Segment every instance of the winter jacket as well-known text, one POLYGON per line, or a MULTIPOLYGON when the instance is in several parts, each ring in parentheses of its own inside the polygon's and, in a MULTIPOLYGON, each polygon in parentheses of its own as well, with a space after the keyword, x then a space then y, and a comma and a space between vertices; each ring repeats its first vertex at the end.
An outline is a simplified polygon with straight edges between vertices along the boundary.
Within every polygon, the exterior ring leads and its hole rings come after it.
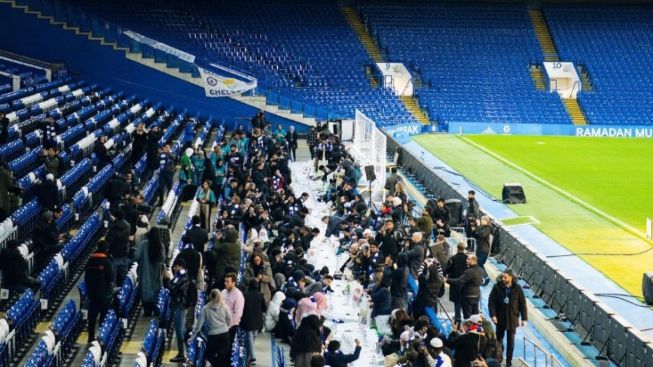
POLYGON ((265 302, 262 293, 256 289, 248 289, 244 296, 245 301, 244 303, 243 316, 240 323, 241 328, 246 331, 262 331, 264 322, 263 317, 266 310, 265 302))
POLYGON ((208 335, 218 335, 228 333, 231 326, 231 315, 225 304, 216 305, 208 302, 201 310, 197 319, 194 324, 191 339, 195 337, 203 329, 206 323, 208 335))
POLYGON ((391 296, 390 292, 387 287, 376 287, 372 293, 371 297, 373 304, 373 308, 371 316, 374 317, 381 315, 390 315, 392 309, 391 305, 392 303, 391 296))
POLYGON ((408 277, 410 273, 407 263, 406 255, 402 253, 399 256, 397 260, 397 269, 392 272, 391 285, 391 294, 393 298, 406 298, 408 287, 408 277))
POLYGON ((425 237, 428 238, 431 236, 432 232, 433 224, 433 220, 429 214, 428 213, 424 213, 420 216, 422 217, 417 218, 417 222, 419 230, 424 233, 425 237))
MULTIPOLYGON (((162 287, 162 272, 163 264, 162 259, 158 261, 152 262, 149 256, 148 244, 148 240, 145 240, 140 243, 136 254, 138 281, 138 285, 140 290, 141 300, 145 302, 156 302, 160 288, 162 287)), ((161 246, 161 251, 162 257, 165 256, 165 252, 163 244, 161 246)))
POLYGON ((489 295, 488 306, 490 317, 496 316, 498 326, 502 326, 508 330, 515 330, 519 325, 519 320, 520 314, 522 320, 526 321, 528 319, 527 312, 526 302, 522 287, 518 284, 514 282, 509 289, 502 282, 497 282, 493 287, 489 295), (504 303, 506 298, 508 298, 508 304, 504 303))
POLYGON ((265 331, 272 331, 275 327, 279 319, 279 315, 282 302, 287 298, 283 292, 278 291, 274 295, 268 305, 264 320, 265 331))
POLYGON ((427 307, 428 306, 433 307, 437 305, 438 294, 441 287, 444 286, 444 279, 439 273, 437 264, 433 264, 426 269, 419 277, 419 288, 417 296, 421 306, 427 307))
POLYGON ((173 279, 169 281, 167 286, 170 291, 170 309, 182 308, 186 308, 188 289, 190 285, 190 281, 188 276, 184 270, 184 273, 179 275, 175 275, 173 279))
POLYGON ((324 353, 325 365, 332 367, 347 367, 348 364, 354 362, 359 358, 361 350, 361 346, 356 346, 353 354, 345 354, 339 350, 334 352, 327 351, 324 353))
POLYGON ((295 354, 302 353, 319 353, 321 350, 322 344, 320 336, 320 329, 322 325, 322 320, 315 314, 311 314, 302 318, 295 332, 293 339, 292 349, 295 354))
POLYGON ((411 275, 416 279, 417 279, 419 275, 418 273, 421 266, 424 260, 425 255, 425 251, 424 246, 420 243, 416 244, 413 244, 411 248, 407 253, 409 261, 409 267, 411 275))
POLYGON ((19 251, 16 249, 4 248, 0 253, 0 269, 2 272, 2 284, 3 288, 9 288, 21 286, 26 284, 28 280, 28 263, 19 251))
POLYGON ((476 254, 482 253, 486 255, 490 253, 491 247, 490 239, 491 231, 492 230, 490 225, 483 225, 475 229, 473 234, 477 241, 476 250, 476 254))
POLYGON ((448 263, 449 257, 449 253, 448 255, 447 251, 444 246, 444 243, 437 243, 438 242, 435 243, 429 247, 429 251, 431 254, 431 256, 435 258, 438 262, 442 268, 444 270, 448 263))
POLYGON ((199 226, 194 226, 186 231, 186 235, 190 237, 192 243, 196 251, 200 252, 200 253, 204 252, 204 245, 208 242, 209 238, 208 236, 208 232, 199 226))
POLYGON ((129 246, 130 226, 127 221, 121 220, 113 223, 110 227, 106 236, 106 239, 109 244, 109 252, 113 258, 127 258, 129 253, 129 246))
POLYGON ((225 237, 223 241, 216 244, 213 250, 216 260, 215 276, 218 278, 224 276, 226 267, 233 267, 237 272, 240 268, 240 263, 241 247, 238 238, 238 232, 232 229, 228 229, 225 234, 225 237))
POLYGON ((105 301, 112 297, 113 289, 113 280, 114 276, 112 259, 107 253, 95 252, 90 257, 86 264, 84 277, 88 298, 92 301, 105 301))
POLYGON ((480 287, 483 282, 484 278, 484 274, 483 269, 476 265, 466 269, 465 271, 459 278, 449 279, 449 283, 455 285, 461 285, 461 293, 462 297, 467 298, 479 298, 481 294, 480 287))
MULTIPOLYGON (((261 272, 262 276, 259 282, 259 289, 263 295, 266 305, 270 302, 272 295, 276 289, 276 286, 273 277, 272 271, 270 266, 268 263, 264 263, 261 272)), ((252 262, 248 262, 245 272, 244 280, 244 284, 249 284, 249 280, 256 278, 254 269, 251 263, 252 262)))
POLYGON ((469 332, 462 334, 455 333, 452 333, 447 341, 447 346, 455 350, 455 354, 454 367, 469 367, 476 358, 478 354, 483 353, 485 350, 487 342, 485 335, 475 332, 469 332))
POLYGON ((389 256, 395 261, 399 252, 398 243, 397 239, 398 235, 394 229, 393 231, 384 235, 379 232, 375 238, 376 242, 380 245, 380 249, 381 249, 384 255, 389 256))
MULTIPOLYGON (((466 262, 467 260, 467 255, 464 253, 457 253, 450 258, 448 262, 444 272, 447 277, 452 278, 456 278, 460 277, 464 273, 467 268, 466 262)), ((451 283, 449 291, 449 301, 456 303, 461 303, 462 301, 461 285, 451 283)))

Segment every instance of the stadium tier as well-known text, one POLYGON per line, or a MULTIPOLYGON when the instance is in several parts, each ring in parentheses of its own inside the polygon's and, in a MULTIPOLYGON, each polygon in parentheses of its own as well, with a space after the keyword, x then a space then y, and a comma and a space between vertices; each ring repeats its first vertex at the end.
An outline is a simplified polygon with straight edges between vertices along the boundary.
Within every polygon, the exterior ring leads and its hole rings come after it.
POLYGON ((445 124, 453 122, 570 123, 569 119, 557 94, 536 90, 529 72, 529 65, 542 62, 543 56, 528 16, 527 8, 519 5, 434 4, 430 3, 389 3, 370 4, 362 3, 361 13, 372 33, 377 37, 382 48, 386 50, 390 61, 403 62, 420 75, 424 85, 415 90, 421 105, 426 108, 431 118, 445 124))
POLYGON ((580 94, 579 100, 591 124, 636 125, 652 125, 653 106, 651 102, 653 77, 653 53, 651 47, 653 40, 653 10, 649 7, 610 7, 566 6, 564 7, 545 7, 544 13, 561 59, 582 65, 589 77, 591 88, 583 88, 580 94))
POLYGON ((258 78, 261 92, 266 93, 269 99, 290 107, 293 101, 308 105, 308 113, 321 118, 353 118, 356 107, 383 125, 414 123, 414 119, 397 97, 389 90, 371 87, 364 70, 373 62, 346 21, 335 2, 298 2, 294 1, 266 2, 264 8, 261 1, 235 2, 231 1, 182 3, 174 1, 133 2, 129 1, 106 2, 100 1, 72 1, 68 3, 103 18, 185 51, 250 74, 258 78))
POLYGON ((540 5, 504 1, 462 2, 379 0, 213 0, 0 0, 0 20, 14 37, 0 37, 0 255, 0 367, 52 367, 251 366, 414 367, 438 366, 653 367, 653 292, 650 237, 652 230, 645 198, 652 185, 647 175, 634 175, 631 170, 653 165, 647 140, 584 138, 590 134, 653 138, 651 97, 653 12, 650 7, 540 5), (511 201, 512 188, 526 194, 520 204, 511 201))

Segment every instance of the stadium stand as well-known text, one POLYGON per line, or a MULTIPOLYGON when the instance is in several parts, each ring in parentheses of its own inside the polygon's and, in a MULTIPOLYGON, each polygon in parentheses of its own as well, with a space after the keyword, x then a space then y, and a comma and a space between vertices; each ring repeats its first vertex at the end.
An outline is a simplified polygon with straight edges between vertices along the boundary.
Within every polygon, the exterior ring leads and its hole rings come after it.
MULTIPOLYGON (((587 359, 595 364, 651 366, 651 345, 588 291, 577 289, 543 256, 537 256, 504 228, 483 228, 505 241, 502 253, 483 253, 479 245, 492 236, 481 233, 480 209, 456 229, 433 221, 430 208, 417 207, 405 189, 410 183, 431 200, 443 193, 458 199, 458 193, 425 167, 425 158, 404 157, 408 170, 381 180, 390 196, 368 206, 371 193, 363 193, 361 166, 327 126, 318 124, 309 134, 310 162, 291 162, 286 131, 241 127, 229 132, 217 118, 143 99, 60 74, 51 80, 40 71, 9 61, 0 66, 0 112, 6 113, 8 143, 1 145, 2 171, 10 180, 11 202, 4 203, 0 227, 0 250, 18 252, 26 260, 29 284, 13 282, 2 274, 0 307, 6 311, 0 319, 0 365, 53 366, 164 365, 175 350, 179 354, 170 360, 199 367, 216 358, 217 343, 208 330, 229 328, 231 366, 254 365, 253 344, 264 315, 267 330, 284 341, 271 340, 272 365, 285 366, 289 362, 282 346, 296 332, 289 357, 299 366, 328 343, 327 364, 338 365, 337 339, 365 363, 393 365, 424 358, 424 363, 439 365, 445 360, 438 349, 446 344, 458 364, 470 364, 480 354, 491 364, 501 363, 502 353, 491 347, 469 352, 458 342, 471 336, 475 345, 492 344, 487 292, 504 291, 506 301, 519 290, 519 322, 540 313, 587 359), (83 333, 94 287, 79 279, 97 242, 122 219, 121 211, 137 211, 138 229, 128 237, 129 250, 138 251, 147 230, 158 235, 165 252, 159 265, 165 279, 162 286, 152 283, 156 302, 146 302, 143 293, 147 278, 133 253, 126 255, 125 276, 113 291, 111 306, 86 347, 83 333), (517 270, 512 288, 490 281, 483 267, 455 272, 437 256, 434 239, 445 232, 450 237, 443 245, 441 256, 460 254, 495 255, 487 264, 507 277, 506 263, 517 270), (462 282, 463 275, 473 278, 473 295, 450 300, 463 306, 464 321, 451 319, 451 302, 441 303, 446 283, 462 282), (197 325, 201 314, 226 306, 234 318, 229 325, 197 325), (221 292, 226 304, 211 303, 211 289, 224 287, 225 274, 233 272, 237 275, 236 293, 245 293, 242 303, 228 289, 221 292), (286 299, 272 316, 273 327, 267 328, 270 309, 242 313, 259 302, 272 305, 269 298, 280 294, 286 299), (44 229, 60 239, 48 248, 35 236, 44 229), (147 129, 147 147, 137 148, 137 126, 147 129), (199 226, 209 238, 197 245, 192 235, 199 226), (409 310, 401 324, 396 320, 399 307, 409 310), (75 287, 79 293, 79 302, 66 298, 75 287), (179 294, 182 279, 192 279, 179 294), (315 346, 305 342, 317 334, 315 346), (206 182, 209 194, 198 187, 206 182), (186 270, 174 270, 185 262, 186 270)), ((388 90, 375 87, 366 71, 374 61, 351 29, 337 2, 256 1, 203 3, 156 0, 130 2, 19 0, 81 28, 92 28, 89 38, 114 28, 117 44, 133 46, 123 31, 128 28, 199 56, 199 63, 217 62, 256 76, 269 102, 322 119, 352 118, 357 108, 384 127, 417 122, 402 102, 388 90)), ((537 90, 528 70, 545 59, 531 27, 526 7, 513 5, 361 3, 358 11, 390 61, 405 62, 424 84, 416 90, 419 101, 443 129, 450 122, 570 123, 558 95, 537 90)), ((623 21, 610 27, 629 60, 635 60, 626 78, 610 64, 615 56, 595 57, 601 47, 577 47, 579 41, 588 46, 596 36, 576 26, 567 34, 568 8, 551 7, 545 11, 562 58, 578 60, 592 77, 592 89, 582 93, 581 101, 592 123, 643 123, 642 118, 627 118, 629 103, 637 102, 636 114, 648 114, 646 77, 636 87, 615 88, 614 83, 641 72, 649 56, 628 46, 625 18, 646 22, 626 8, 610 15, 623 21), (608 96, 619 93, 620 108, 607 109, 608 96)), ((521 323, 517 346, 535 364, 563 366, 567 361, 543 340, 526 342, 534 330, 521 323)), ((590 24, 609 16, 605 9, 574 7, 574 12, 590 24)), ((179 69, 198 77, 196 64, 178 64, 179 69)), ((157 60, 162 55, 145 47, 138 51, 157 60)), ((384 143, 380 154, 400 149, 394 140, 389 150, 384 143)), ((649 36, 635 32, 637 42, 646 43, 649 36)))
POLYGON ((71 1, 67 3, 115 23, 208 60, 251 74, 259 79, 259 93, 266 94, 268 102, 318 119, 352 118, 354 109, 358 108, 383 125, 414 123, 414 119, 397 97, 389 90, 371 87, 364 68, 374 63, 366 53, 335 3, 293 2, 277 2, 266 4, 265 8, 253 6, 256 2, 238 4, 226 1, 209 5, 197 2, 182 5, 175 1, 134 3, 130 2, 71 1))
POLYGON ((586 75, 586 82, 581 91, 579 100, 591 124, 614 125, 650 125, 653 108, 650 101, 653 73, 650 67, 653 57, 650 47, 652 28, 650 21, 653 11, 646 7, 621 7, 617 8, 590 6, 546 6, 544 12, 550 30, 561 58, 581 65, 586 75))
POLYGON ((571 123, 557 94, 537 91, 530 76, 528 66, 533 63, 542 63, 543 56, 531 26, 526 7, 517 5, 505 5, 397 3, 370 4, 362 3, 360 10, 364 20, 387 54, 390 61, 403 62, 422 79, 423 87, 418 87, 416 93, 420 103, 427 111, 430 117, 444 125, 451 121, 462 122, 562 123, 571 123), (407 38, 415 41, 406 42, 407 38))

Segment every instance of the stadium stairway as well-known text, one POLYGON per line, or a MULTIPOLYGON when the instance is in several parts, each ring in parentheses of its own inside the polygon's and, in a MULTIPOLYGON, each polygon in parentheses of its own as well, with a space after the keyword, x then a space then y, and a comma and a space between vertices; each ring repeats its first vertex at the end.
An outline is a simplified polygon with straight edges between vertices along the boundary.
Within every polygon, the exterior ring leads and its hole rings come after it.
POLYGON ((538 91, 544 91, 546 90, 545 86, 546 86, 545 80, 543 75, 542 72, 541 66, 536 64, 531 64, 529 67, 529 71, 534 83, 535 87, 538 91))
POLYGON ((428 117, 421 107, 418 104, 418 103, 413 96, 400 96, 401 101, 402 101, 410 113, 421 123, 426 125, 430 125, 431 123, 428 117))
MULTIPOLYGON (((84 31, 80 27, 70 25, 67 21, 57 20, 54 15, 48 14, 44 11, 36 10, 31 9, 29 5, 23 5, 15 0, 0 0, 0 3, 8 4, 13 8, 23 10, 25 14, 33 15, 39 19, 47 20, 52 26, 60 26, 65 30, 73 32, 77 35, 84 37, 91 41, 99 42, 103 46, 111 47, 114 50, 123 53, 127 59, 156 70, 168 75, 185 81, 203 88, 199 75, 193 75, 190 71, 182 70, 181 66, 174 68, 167 65, 166 60, 158 60, 154 58, 144 57, 143 52, 133 52, 129 48, 119 46, 116 40, 109 40, 102 36, 95 35, 92 31, 84 31)), ((311 117, 307 117, 300 113, 294 113, 289 110, 284 110, 275 105, 268 104, 265 97, 235 95, 227 97, 277 116, 309 126, 314 126, 316 123, 316 119, 311 117)))
POLYGON ((582 92, 586 93, 590 93, 594 92, 594 89, 591 76, 590 76, 588 68, 585 65, 581 64, 577 64, 576 66, 580 76, 582 88, 582 92))
POLYGON ((538 41, 543 52, 545 61, 560 61, 559 56, 552 38, 547 24, 544 18, 543 12, 538 9, 533 10, 529 10, 529 16, 538 41))
POLYGON ((368 53, 376 63, 386 62, 377 43, 368 32, 359 15, 352 7, 346 6, 341 8, 341 11, 347 21, 356 34, 368 53))
POLYGON ((579 104, 577 99, 571 99, 563 98, 562 100, 564 105, 567 112, 570 116, 574 125, 587 125, 588 122, 579 104))
MULTIPOLYGON (((357 11, 348 5, 341 8, 342 14, 358 37, 370 57, 377 63, 382 63, 387 62, 384 57, 378 43, 368 31, 357 11)), ((431 122, 417 100, 411 96, 400 96, 400 100, 416 120, 425 125, 430 125, 431 122)), ((369 68, 366 73, 372 87, 378 87, 378 82, 373 76, 369 68)))
MULTIPOLYGON (((548 26, 543 13, 540 9, 529 10, 529 17, 533 26, 535 33, 543 53, 545 62, 553 62, 560 61, 560 59, 548 26)), ((574 125, 587 125, 588 121, 581 107, 576 99, 568 99, 562 98, 563 104, 567 113, 570 117, 574 125)), ((534 69, 531 65, 530 70, 531 76, 535 82, 535 86, 537 90, 545 90, 544 82, 538 82, 538 78, 542 80, 542 75, 541 68, 534 69)), ((585 73, 585 79, 587 79, 587 73, 585 73)), ((585 87, 585 80, 582 80, 585 87)))

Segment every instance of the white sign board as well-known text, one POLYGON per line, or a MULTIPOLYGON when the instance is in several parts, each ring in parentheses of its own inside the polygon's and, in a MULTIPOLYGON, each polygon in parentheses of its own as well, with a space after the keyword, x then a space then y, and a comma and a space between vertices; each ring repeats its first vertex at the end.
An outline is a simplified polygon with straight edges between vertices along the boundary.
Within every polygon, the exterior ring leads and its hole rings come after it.
POLYGON ((582 88, 581 81, 579 76, 573 63, 569 62, 544 62, 544 67, 550 82, 550 91, 556 91, 560 94, 562 98, 569 98, 576 99, 577 94, 582 88))

